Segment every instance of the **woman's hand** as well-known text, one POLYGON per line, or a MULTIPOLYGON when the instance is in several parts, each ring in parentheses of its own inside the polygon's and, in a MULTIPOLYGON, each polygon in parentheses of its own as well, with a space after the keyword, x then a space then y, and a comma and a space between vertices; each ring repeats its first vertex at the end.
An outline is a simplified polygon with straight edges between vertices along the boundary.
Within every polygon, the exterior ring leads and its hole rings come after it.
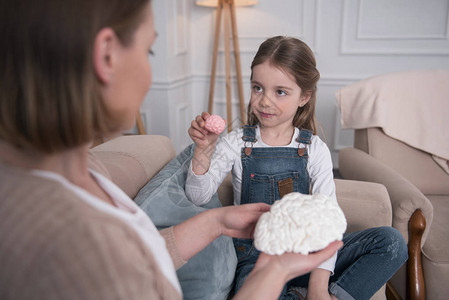
POLYGON ((197 148, 204 150, 210 149, 214 149, 217 140, 220 135, 209 131, 205 128, 205 124, 206 120, 210 117, 210 113, 204 112, 200 115, 196 116, 196 118, 191 122, 191 126, 188 130, 189 135, 195 144, 197 148))
POLYGON ((254 269, 270 266, 275 269, 286 271, 286 281, 310 272, 323 262, 331 257, 344 243, 340 241, 335 241, 322 250, 306 255, 294 253, 285 253, 282 255, 270 255, 263 253, 261 253, 254 269))
POLYGON ((261 253, 254 268, 237 294, 233 299, 278 299, 279 296, 285 284, 290 280, 296 277, 306 274, 314 269, 323 262, 335 254, 338 249, 342 247, 343 244, 340 240, 332 243, 324 249, 317 252, 306 255, 291 253, 285 253, 282 255, 270 255, 261 253))
POLYGON ((207 210, 193 217, 188 219, 174 227, 174 234, 179 253, 183 260, 187 261, 217 238, 223 234, 232 237, 243 238, 247 238, 251 237, 254 231, 255 225, 261 214, 269 210, 270 205, 262 203, 255 203, 236 206, 229 206, 207 210))
POLYGON ((229 206, 221 208, 217 219, 220 222, 221 234, 237 238, 252 238, 254 232, 255 226, 260 216, 265 212, 270 211, 270 205, 263 203, 254 203, 252 204, 246 204, 234 206, 229 206))

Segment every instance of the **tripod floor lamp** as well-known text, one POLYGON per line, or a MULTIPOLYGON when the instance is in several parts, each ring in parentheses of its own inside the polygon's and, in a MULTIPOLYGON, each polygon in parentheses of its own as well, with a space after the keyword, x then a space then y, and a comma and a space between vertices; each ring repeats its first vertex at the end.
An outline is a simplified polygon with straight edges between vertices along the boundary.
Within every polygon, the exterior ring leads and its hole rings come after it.
POLYGON ((143 121, 140 114, 140 110, 136 115, 136 127, 139 135, 145 135, 146 133, 145 127, 144 126, 143 121))
POLYGON ((231 78, 230 35, 230 29, 232 32, 232 36, 234 51, 235 66, 237 78, 241 123, 245 125, 246 121, 245 107, 243 91, 240 56, 237 30, 235 6, 248 6, 256 4, 258 2, 254 0, 207 0, 203 1, 195 1, 198 6, 217 7, 217 13, 216 20, 214 41, 212 61, 212 65, 209 94, 208 111, 211 114, 213 110, 213 102, 215 85, 216 69, 218 53, 218 49, 220 34, 221 17, 223 13, 224 25, 224 40, 226 87, 226 102, 227 120, 228 132, 232 130, 232 112, 231 89, 231 78))

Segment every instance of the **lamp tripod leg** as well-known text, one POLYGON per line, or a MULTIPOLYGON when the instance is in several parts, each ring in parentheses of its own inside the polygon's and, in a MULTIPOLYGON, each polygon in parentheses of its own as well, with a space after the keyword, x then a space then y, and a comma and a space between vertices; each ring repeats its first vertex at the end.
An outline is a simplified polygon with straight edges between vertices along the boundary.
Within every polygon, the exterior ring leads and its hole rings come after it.
POLYGON ((145 135, 146 133, 144 125, 139 111, 136 115, 136 125, 138 132, 139 135, 145 135))
POLYGON ((215 29, 214 44, 212 62, 211 76, 210 81, 209 98, 208 107, 208 111, 211 115, 213 110, 213 105, 214 91, 215 85, 216 69, 218 53, 218 48, 220 33, 221 16, 222 14, 223 0, 220 0, 220 1, 219 5, 218 3, 215 29))
POLYGON ((220 32, 221 16, 223 13, 224 25, 225 74, 226 86, 226 106, 227 118, 228 132, 232 131, 232 106, 231 83, 230 41, 230 33, 232 35, 234 50, 234 54, 237 77, 238 91, 240 110, 241 124, 246 124, 246 118, 241 68, 240 54, 239 47, 234 0, 219 0, 217 9, 217 13, 215 29, 214 45, 212 61, 211 79, 209 93, 208 112, 212 115, 213 107, 214 93, 218 52, 220 32), (232 33, 229 32, 231 28, 232 33))
POLYGON ((224 42, 225 54, 226 86, 226 90, 227 118, 227 122, 228 132, 232 131, 232 109, 231 88, 231 79, 230 72, 231 74, 230 63, 230 35, 229 30, 230 26, 229 22, 230 12, 230 5, 227 1, 224 5, 224 42))
POLYGON ((241 124, 246 124, 246 120, 245 107, 243 91, 243 85, 241 68, 240 53, 239 48, 237 28, 236 17, 236 12, 235 8, 234 1, 231 1, 231 20, 232 30, 234 49, 234 53, 236 68, 237 78, 238 90, 240 110, 241 124))

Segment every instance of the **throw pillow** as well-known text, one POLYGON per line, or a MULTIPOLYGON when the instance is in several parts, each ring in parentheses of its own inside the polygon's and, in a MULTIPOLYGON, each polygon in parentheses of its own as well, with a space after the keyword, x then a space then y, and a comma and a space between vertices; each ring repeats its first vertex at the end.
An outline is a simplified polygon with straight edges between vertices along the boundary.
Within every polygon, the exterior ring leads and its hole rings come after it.
MULTIPOLYGON (((191 217, 208 209, 222 206, 216 193, 209 203, 201 207, 196 206, 188 200, 184 190, 187 172, 193 155, 194 145, 190 145, 169 163, 141 189, 135 198, 136 203, 147 213, 157 228, 161 229, 178 224, 191 217)), ((226 236, 221 236, 192 258, 176 272, 178 276, 183 292, 184 299, 199 299, 222 300, 227 299, 228 295, 231 290, 237 261, 232 239, 226 236)))

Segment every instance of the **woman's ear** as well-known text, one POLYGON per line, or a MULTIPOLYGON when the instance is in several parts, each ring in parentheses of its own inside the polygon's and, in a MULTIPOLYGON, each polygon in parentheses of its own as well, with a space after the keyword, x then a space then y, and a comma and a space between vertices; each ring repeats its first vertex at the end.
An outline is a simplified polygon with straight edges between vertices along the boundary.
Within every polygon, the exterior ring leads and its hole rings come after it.
POLYGON ((115 33, 112 28, 104 28, 100 30, 96 36, 94 43, 93 56, 93 63, 96 76, 97 76, 102 83, 107 84, 111 82, 114 76, 114 69, 116 61, 116 54, 118 43, 118 39, 115 33))
POLYGON ((312 91, 308 91, 301 94, 300 99, 299 106, 302 107, 307 104, 310 99, 312 95, 312 91))

